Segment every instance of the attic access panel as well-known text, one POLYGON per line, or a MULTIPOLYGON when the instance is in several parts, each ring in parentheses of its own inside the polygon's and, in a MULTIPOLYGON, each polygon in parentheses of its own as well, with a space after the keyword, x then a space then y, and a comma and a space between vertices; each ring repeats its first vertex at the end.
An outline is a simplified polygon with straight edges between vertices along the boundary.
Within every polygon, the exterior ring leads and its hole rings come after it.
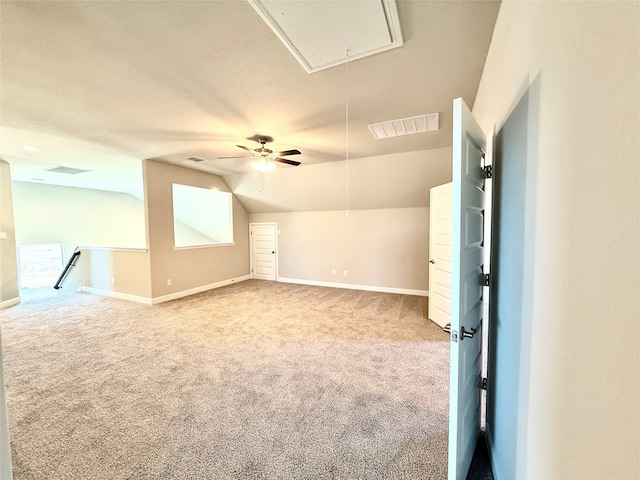
POLYGON ((285 45, 307 72, 312 73, 347 62, 347 51, 349 60, 357 59, 402 46, 402 38, 396 4, 396 0, 358 0, 324 1, 256 0, 247 0, 285 45))

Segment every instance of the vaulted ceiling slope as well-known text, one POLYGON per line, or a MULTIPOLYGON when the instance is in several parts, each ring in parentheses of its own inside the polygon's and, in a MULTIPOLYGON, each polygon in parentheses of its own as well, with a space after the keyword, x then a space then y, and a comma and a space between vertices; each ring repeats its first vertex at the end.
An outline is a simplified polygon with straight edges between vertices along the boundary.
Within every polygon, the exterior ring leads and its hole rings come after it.
MULTIPOLYGON (((256 134, 272 135, 274 150, 299 148, 301 167, 281 165, 270 176, 284 175, 297 189, 272 190, 270 202, 285 209, 305 194, 305 182, 319 181, 305 170, 322 163, 346 160, 346 101, 349 105, 348 156, 354 160, 449 147, 451 140, 451 99, 462 96, 469 106, 473 104, 499 7, 499 2, 465 1, 440 2, 396 0, 404 46, 308 75, 247 1, 209 1, 117 2, 1 2, 0 157, 11 164, 12 176, 17 180, 123 191, 138 191, 142 182, 140 161, 150 158, 225 176, 230 186, 239 188, 249 211, 265 211, 258 188, 248 188, 254 176, 246 159, 216 159, 245 153, 235 145, 259 146, 246 139, 256 134), (368 124, 439 111, 440 131, 375 141, 368 129, 368 124), (63 175, 45 170, 59 165, 91 171, 76 175, 63 175), (185 159, 190 155, 207 159, 199 164, 185 159), (38 150, 24 150, 28 144, 38 150)), ((419 175, 405 176, 424 185, 428 167, 419 175)), ((337 14, 350 2, 333 2, 337 14)), ((332 175, 331 168, 315 169, 318 175, 332 175)), ((408 189, 404 181, 386 188, 408 189)), ((411 168, 400 161, 397 168, 411 168)), ((374 205, 363 200, 362 208, 374 205)))

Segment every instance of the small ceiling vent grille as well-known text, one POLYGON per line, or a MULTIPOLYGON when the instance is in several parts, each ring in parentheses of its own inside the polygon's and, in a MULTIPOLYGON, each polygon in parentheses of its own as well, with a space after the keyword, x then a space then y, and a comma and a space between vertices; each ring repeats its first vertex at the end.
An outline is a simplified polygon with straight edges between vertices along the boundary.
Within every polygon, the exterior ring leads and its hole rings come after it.
POLYGON ((50 168, 51 169, 46 169, 46 171, 63 174, 70 175, 74 175, 82 173, 88 172, 91 170, 86 170, 73 168, 69 167, 59 166, 58 167, 50 168))
POLYGON ((381 139, 434 131, 439 129, 439 113, 434 113, 394 120, 368 125, 369 129, 376 139, 381 139))

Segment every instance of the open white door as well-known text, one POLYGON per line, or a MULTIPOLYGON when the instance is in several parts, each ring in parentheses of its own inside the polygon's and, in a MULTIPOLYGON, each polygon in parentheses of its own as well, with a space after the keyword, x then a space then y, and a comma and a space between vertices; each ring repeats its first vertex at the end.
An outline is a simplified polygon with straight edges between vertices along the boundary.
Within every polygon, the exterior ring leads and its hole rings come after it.
POLYGON ((480 430, 482 343, 483 287, 484 281, 484 235, 490 234, 484 231, 485 187, 484 153, 486 149, 486 138, 462 99, 454 99, 453 110, 453 199, 452 273, 450 393, 449 450, 448 468, 449 480, 462 480, 466 478, 480 430))
POLYGON ((277 278, 277 223, 250 223, 251 268, 252 278, 258 279, 275 281, 277 278))
POLYGON ((442 327, 451 322, 451 259, 452 237, 452 183, 447 183, 430 189, 430 216, 429 239, 430 262, 429 269, 429 283, 428 318, 442 327))

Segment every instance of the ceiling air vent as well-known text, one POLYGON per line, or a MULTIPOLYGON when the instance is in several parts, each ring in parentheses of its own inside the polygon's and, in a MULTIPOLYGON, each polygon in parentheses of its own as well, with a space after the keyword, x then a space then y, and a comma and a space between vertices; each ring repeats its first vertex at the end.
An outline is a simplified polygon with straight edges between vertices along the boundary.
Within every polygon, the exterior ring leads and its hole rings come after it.
POLYGON ((46 171, 63 174, 70 175, 74 175, 82 173, 88 172, 91 170, 86 170, 73 168, 69 167, 59 166, 58 167, 50 168, 51 169, 46 169, 46 171))
POLYGON ((394 120, 368 125, 370 130, 376 139, 381 139, 439 130, 439 113, 433 113, 394 120))

